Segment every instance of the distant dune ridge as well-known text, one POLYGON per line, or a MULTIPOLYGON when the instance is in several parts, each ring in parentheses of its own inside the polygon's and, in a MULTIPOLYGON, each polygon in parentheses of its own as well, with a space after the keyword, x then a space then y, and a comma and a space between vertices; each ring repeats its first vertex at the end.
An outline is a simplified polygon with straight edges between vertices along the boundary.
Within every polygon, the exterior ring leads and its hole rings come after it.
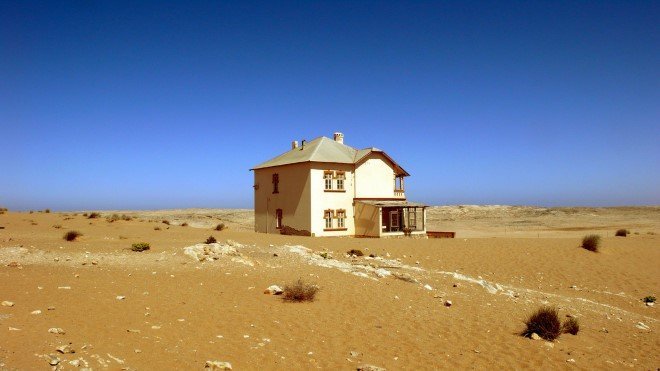
POLYGON ((455 239, 414 239, 314 238, 253 233, 254 211, 245 209, 194 209, 146 211, 10 212, 0 215, 0 369, 38 369, 55 366, 69 370, 76 367, 150 369, 229 367, 236 369, 354 369, 366 364, 389 369, 498 368, 628 368, 655 369, 659 365, 660 319, 654 302, 660 282, 657 263, 660 259, 660 207, 582 208, 557 208, 465 205, 428 208, 429 230, 457 231, 455 239), (562 323, 580 324, 575 336, 565 331, 553 342, 522 337, 529 317, 541 307, 555 308, 562 323), (281 299, 299 282, 315 292, 309 301, 292 302, 281 299), (590 233, 602 236, 597 253, 581 248, 582 238, 590 233), (131 251, 133 244, 149 244, 149 251, 131 251), (69 242, 62 237, 71 230, 82 234, 69 242), (630 230, 626 237, 613 236, 618 229, 630 230), (101 213, 90 219, 82 214, 101 213), (215 230, 221 223, 228 229, 215 230))

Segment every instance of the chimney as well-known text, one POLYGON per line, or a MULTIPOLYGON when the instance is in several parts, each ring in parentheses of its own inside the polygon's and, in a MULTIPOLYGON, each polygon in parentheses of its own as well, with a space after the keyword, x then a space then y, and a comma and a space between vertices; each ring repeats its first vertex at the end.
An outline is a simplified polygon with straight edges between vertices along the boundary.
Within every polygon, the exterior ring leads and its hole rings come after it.
POLYGON ((291 148, 292 150, 298 148, 298 141, 294 141, 296 140, 292 141, 291 146, 291 148))
POLYGON ((343 144, 343 141, 344 137, 343 133, 339 132, 335 132, 334 135, 334 141, 338 142, 339 143, 343 144))

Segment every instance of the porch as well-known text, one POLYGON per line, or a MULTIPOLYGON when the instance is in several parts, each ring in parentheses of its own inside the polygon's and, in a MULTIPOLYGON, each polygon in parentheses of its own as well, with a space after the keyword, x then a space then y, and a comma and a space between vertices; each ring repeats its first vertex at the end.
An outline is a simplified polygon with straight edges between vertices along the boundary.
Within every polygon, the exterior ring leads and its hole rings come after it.
POLYGON ((426 237, 426 205, 405 201, 360 200, 355 202, 355 219, 356 235, 375 237, 400 237, 404 236, 419 237, 426 237))

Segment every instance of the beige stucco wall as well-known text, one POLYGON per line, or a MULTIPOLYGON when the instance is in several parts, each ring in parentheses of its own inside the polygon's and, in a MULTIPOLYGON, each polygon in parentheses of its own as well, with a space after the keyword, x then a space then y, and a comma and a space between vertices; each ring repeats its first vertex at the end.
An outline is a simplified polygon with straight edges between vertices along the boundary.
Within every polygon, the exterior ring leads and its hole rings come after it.
MULTIPOLYGON (((353 202, 354 188, 354 183, 353 164, 348 164, 315 163, 311 165, 310 176, 310 190, 312 202, 311 209, 311 231, 316 236, 343 236, 355 234, 353 202), (345 226, 347 231, 324 231, 325 227, 324 211, 328 209, 334 210, 341 209, 345 209, 346 213, 345 226), (344 184, 345 192, 326 192, 323 176, 325 170, 338 171, 345 171, 345 180, 344 184)), ((336 218, 333 222, 333 227, 337 226, 336 218)), ((332 185, 336 188, 336 180, 332 185)))
POLYGON ((259 186, 255 191, 254 203, 255 215, 255 232, 280 233, 276 226, 276 209, 282 209, 283 215, 283 225, 292 227, 301 230, 311 230, 310 215, 311 204, 309 163, 294 164, 264 169, 258 169, 254 171, 254 184, 259 186), (273 194, 272 174, 279 173, 279 193, 273 194))
POLYGON ((380 235, 382 220, 380 213, 380 208, 374 206, 356 202, 355 205, 355 235, 360 236, 369 236, 376 237, 380 235))
MULTIPOLYGON (((355 175, 356 179, 355 184, 355 198, 395 198, 394 187, 395 172, 393 167, 382 154, 376 153, 371 153, 366 160, 362 160, 357 166, 355 170, 355 175)), ((404 198, 404 195, 397 195, 396 197, 404 198)))

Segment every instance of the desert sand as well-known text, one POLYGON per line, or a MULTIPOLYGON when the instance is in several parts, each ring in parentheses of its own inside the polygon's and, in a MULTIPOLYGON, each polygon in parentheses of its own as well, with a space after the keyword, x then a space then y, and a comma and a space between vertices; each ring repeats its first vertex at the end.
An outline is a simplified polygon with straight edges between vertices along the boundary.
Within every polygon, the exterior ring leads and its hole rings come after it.
POLYGON ((0 369, 159 369, 203 369, 207 360, 229 362, 234 369, 354 369, 365 363, 390 370, 470 368, 485 369, 535 368, 620 369, 624 368, 657 369, 660 365, 659 307, 645 305, 641 298, 658 295, 660 259, 660 207, 592 208, 549 208, 494 206, 447 206, 428 209, 428 230, 457 231, 456 239, 408 239, 320 238, 258 234, 252 231, 253 211, 206 209, 143 211, 103 211, 100 218, 89 219, 80 212, 10 212, 0 215, 0 313, 0 369), (542 305, 557 306, 561 317, 572 316, 579 320, 580 332, 576 335, 564 334, 554 342, 519 337, 527 316, 542 305), (279 296, 263 294, 267 286, 291 284, 300 278, 321 288, 313 302, 287 303, 279 296), (581 237, 594 232, 604 237, 598 254, 580 248, 581 237), (150 242, 150 251, 131 252, 131 243, 150 242), (104 218, 115 213, 130 215, 133 219, 110 222, 104 218), (61 237, 72 229, 84 234, 70 243, 61 237), (613 237, 619 227, 631 230, 629 237, 613 237), (364 257, 346 256, 349 249, 363 250, 364 257), (219 244, 201 245, 212 234, 219 244), (213 228, 223 222, 228 228, 219 232, 213 228))

